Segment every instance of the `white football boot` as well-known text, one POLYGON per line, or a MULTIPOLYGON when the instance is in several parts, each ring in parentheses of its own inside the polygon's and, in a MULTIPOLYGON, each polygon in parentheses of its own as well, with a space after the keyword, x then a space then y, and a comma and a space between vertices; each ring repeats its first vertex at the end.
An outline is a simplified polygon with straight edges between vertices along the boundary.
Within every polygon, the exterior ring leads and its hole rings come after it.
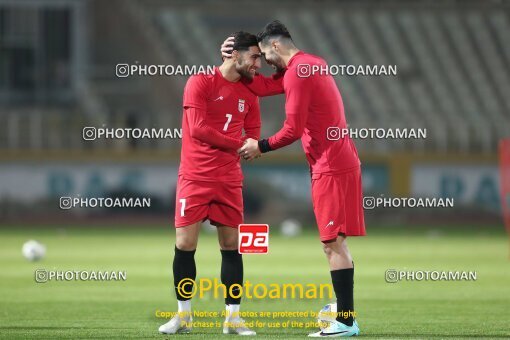
POLYGON ((223 327, 223 334, 235 334, 243 336, 255 336, 256 332, 246 327, 246 323, 245 320, 239 317, 235 317, 237 318, 231 318, 224 322, 223 327))
POLYGON ((177 313, 171 320, 164 324, 159 327, 159 332, 165 334, 173 334, 186 333, 190 333, 192 329, 192 317, 190 312, 187 312, 186 315, 182 315, 182 313, 177 313))

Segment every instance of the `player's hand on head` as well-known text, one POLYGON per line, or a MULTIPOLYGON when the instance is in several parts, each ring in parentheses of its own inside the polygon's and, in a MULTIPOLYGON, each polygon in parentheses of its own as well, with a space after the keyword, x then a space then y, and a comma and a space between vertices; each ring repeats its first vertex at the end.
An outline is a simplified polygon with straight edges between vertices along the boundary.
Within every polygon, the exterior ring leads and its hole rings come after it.
POLYGON ((234 38, 232 35, 225 40, 221 46, 221 49, 220 49, 222 56, 222 58, 230 58, 232 55, 233 48, 234 42, 234 38))

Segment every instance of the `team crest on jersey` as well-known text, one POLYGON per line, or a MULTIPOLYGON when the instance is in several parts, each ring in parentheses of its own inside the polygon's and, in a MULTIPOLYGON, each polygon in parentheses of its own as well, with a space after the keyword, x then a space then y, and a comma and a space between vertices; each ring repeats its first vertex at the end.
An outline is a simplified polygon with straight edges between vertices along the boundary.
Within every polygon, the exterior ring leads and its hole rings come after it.
POLYGON ((239 99, 238 106, 239 113, 240 111, 241 113, 244 112, 245 104, 245 100, 243 99, 239 99))

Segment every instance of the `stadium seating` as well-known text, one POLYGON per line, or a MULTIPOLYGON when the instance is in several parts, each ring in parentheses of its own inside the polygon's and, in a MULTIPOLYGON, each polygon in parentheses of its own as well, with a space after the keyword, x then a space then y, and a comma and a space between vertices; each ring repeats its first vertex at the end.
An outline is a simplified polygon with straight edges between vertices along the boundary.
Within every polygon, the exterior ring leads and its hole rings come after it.
MULTIPOLYGON (((298 47, 321 56, 330 64, 345 65, 398 65, 398 76, 335 76, 342 93, 350 127, 427 128, 428 138, 422 141, 368 140, 357 144, 362 151, 377 151, 490 152, 495 150, 499 139, 510 134, 510 46, 507 41, 510 28, 510 15, 496 4, 467 2, 462 6, 453 1, 426 7, 414 3, 400 2, 398 6, 373 2, 371 6, 347 2, 298 2, 284 1, 266 8, 242 0, 237 8, 228 7, 222 2, 193 2, 139 1, 131 2, 113 1, 110 6, 120 8, 118 13, 106 14, 102 21, 89 19, 90 26, 99 25, 104 29, 110 26, 115 37, 117 55, 101 32, 94 34, 94 49, 87 69, 94 70, 78 94, 77 108, 73 110, 82 120, 93 122, 104 116, 127 116, 129 111, 144 112, 140 123, 177 125, 180 120, 179 108, 185 77, 169 77, 163 81, 150 78, 124 80, 112 78, 111 62, 137 60, 139 53, 157 63, 216 65, 220 63, 219 44, 235 29, 257 33, 267 21, 277 18, 288 26, 298 47), (120 29, 117 24, 119 12, 127 24, 120 29), (167 110, 164 105, 154 105, 155 98, 173 106, 167 110), (104 107, 100 115, 90 107, 104 107), (150 88, 165 89, 158 94, 150 88), (127 45, 135 38, 136 46, 127 45), (124 46, 120 37, 125 34, 124 46)), ((264 134, 274 132, 281 123, 281 116, 264 115, 264 134)), ((282 99, 272 99, 262 106, 265 111, 282 111, 282 99)), ((8 114, 17 115, 15 109, 1 111, 8 121, 8 114)), ((43 115, 44 126, 51 125, 51 117, 43 115)), ((55 134, 64 134, 64 130, 55 127, 55 134)), ((101 6, 95 0, 92 6, 101 6)), ((167 146, 178 148, 175 143, 167 146)), ((106 121, 116 121, 110 117, 106 121)))

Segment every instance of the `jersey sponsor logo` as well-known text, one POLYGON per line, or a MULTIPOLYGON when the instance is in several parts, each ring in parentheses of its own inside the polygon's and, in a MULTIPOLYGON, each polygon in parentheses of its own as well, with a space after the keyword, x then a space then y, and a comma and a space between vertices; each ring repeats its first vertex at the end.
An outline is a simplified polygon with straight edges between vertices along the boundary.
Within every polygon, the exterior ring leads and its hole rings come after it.
POLYGON ((240 224, 238 229, 239 235, 238 239, 239 239, 238 249, 240 254, 264 254, 268 253, 269 231, 269 226, 266 224, 240 224))
POLYGON ((239 99, 238 105, 238 109, 240 113, 244 112, 245 104, 245 100, 243 99, 239 99))

